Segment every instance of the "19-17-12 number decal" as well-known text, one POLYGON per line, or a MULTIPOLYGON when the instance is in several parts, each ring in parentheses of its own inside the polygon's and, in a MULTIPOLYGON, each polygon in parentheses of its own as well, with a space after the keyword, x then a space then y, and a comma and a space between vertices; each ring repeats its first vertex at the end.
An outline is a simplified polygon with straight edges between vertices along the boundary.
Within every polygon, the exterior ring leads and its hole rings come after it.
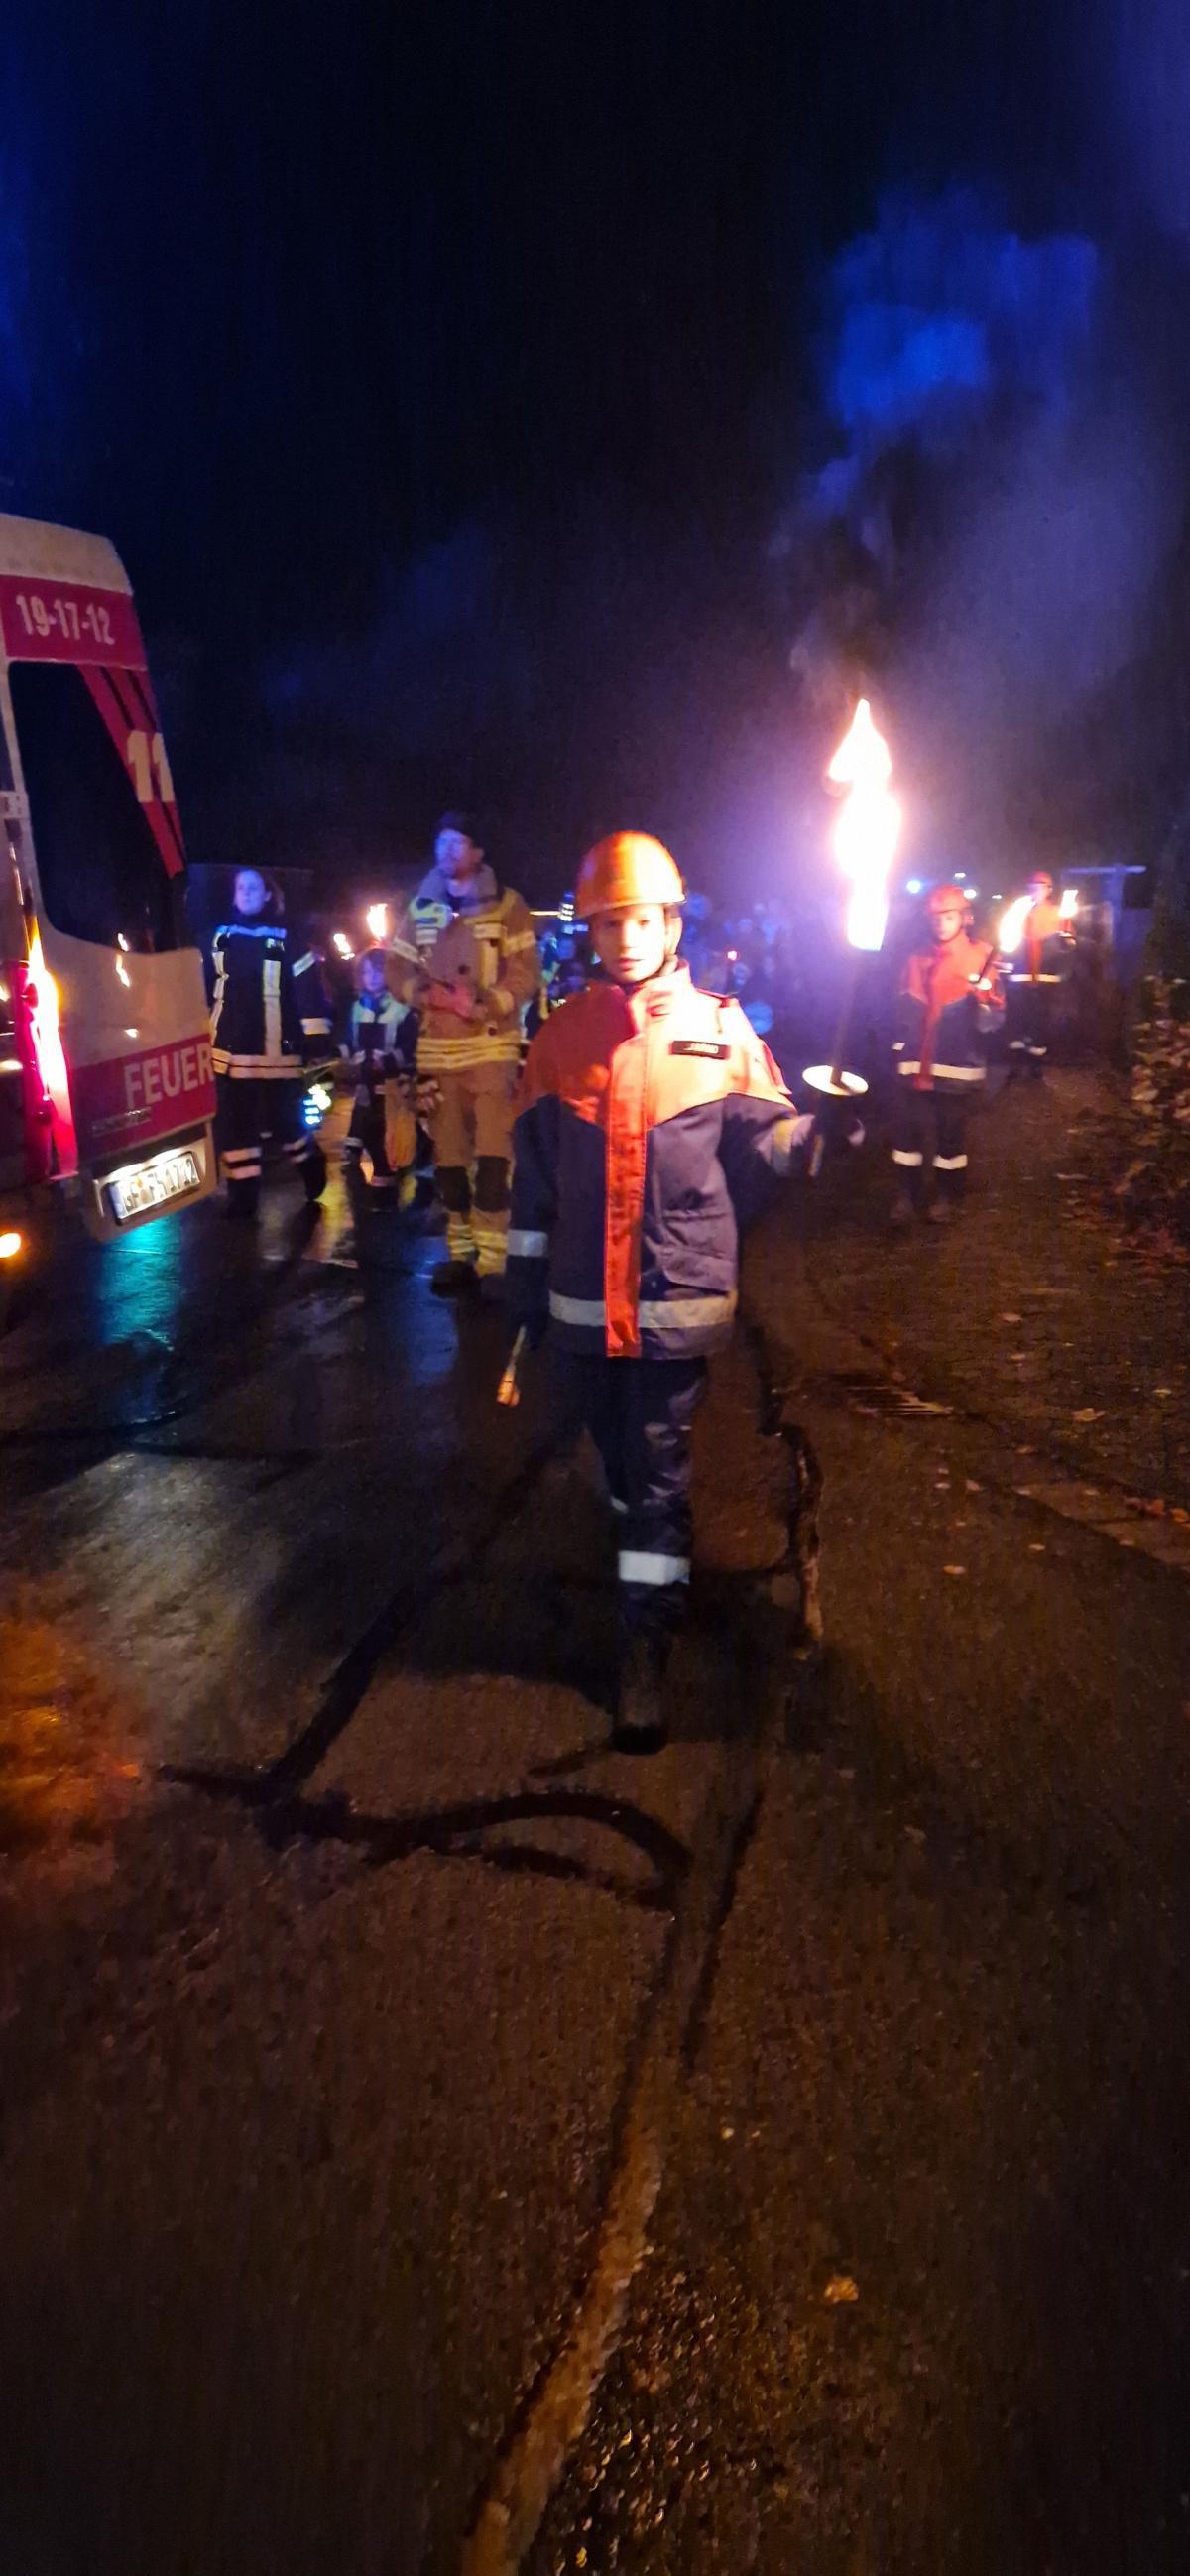
POLYGON ((56 633, 65 639, 78 641, 85 637, 97 644, 111 644, 114 640, 110 610, 99 601, 80 603, 74 599, 60 596, 48 601, 36 593, 17 593, 15 603, 25 634, 45 640, 56 633))

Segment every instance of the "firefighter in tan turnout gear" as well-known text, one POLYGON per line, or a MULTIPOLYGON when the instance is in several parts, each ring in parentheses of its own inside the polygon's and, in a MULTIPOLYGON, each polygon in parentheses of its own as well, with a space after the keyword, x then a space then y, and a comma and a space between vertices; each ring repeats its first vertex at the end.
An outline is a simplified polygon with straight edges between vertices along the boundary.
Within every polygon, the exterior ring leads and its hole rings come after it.
POLYGON ((397 923, 386 961, 390 989, 421 1013, 416 1070, 432 1094, 428 1111, 438 1194, 447 1214, 448 1260, 434 1272, 432 1285, 439 1294, 460 1295, 489 1280, 497 1295, 506 1263, 513 1098, 521 1057, 522 1013, 540 983, 540 964, 530 912, 519 893, 498 883, 486 860, 473 819, 452 811, 442 816, 435 841, 435 864, 397 923))

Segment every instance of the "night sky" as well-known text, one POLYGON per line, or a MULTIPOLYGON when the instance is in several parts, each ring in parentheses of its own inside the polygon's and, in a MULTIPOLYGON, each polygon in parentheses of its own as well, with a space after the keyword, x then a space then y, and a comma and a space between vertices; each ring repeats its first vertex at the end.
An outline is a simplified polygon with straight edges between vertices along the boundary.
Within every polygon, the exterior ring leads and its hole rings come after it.
POLYGON ((205 859, 260 848, 332 868, 415 857, 439 804, 463 794, 486 803, 504 862, 537 894, 564 881, 586 836, 615 821, 671 832, 711 875, 730 873, 744 844, 778 853, 811 738, 787 668, 794 613, 771 541, 798 477, 814 409, 821 277, 841 243, 873 222, 883 188, 989 185, 1021 227, 1076 224, 1105 188, 1086 83, 1061 58, 1044 8, 1014 0, 788 7, 608 0, 602 5, 225 6, 111 7, 100 14, 56 0, 6 33, 1 173, 10 257, 0 324, 6 378, 5 505, 106 529, 124 552, 159 661, 192 848, 205 859))

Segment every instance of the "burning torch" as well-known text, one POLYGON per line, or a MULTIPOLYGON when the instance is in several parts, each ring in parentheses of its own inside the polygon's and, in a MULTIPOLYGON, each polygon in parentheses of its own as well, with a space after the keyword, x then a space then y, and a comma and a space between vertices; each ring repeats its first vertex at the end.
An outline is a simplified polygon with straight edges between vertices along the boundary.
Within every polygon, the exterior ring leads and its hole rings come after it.
MULTIPOLYGON (((1032 893, 1026 892, 1008 905, 1001 918, 997 935, 999 953, 1005 960, 1017 955, 1025 938, 1030 918, 1038 900, 1032 893)), ((1078 889, 1070 888, 1063 892, 1058 907, 1062 930, 1068 939, 1073 940, 1078 906, 1078 889)), ((1033 967, 1032 981, 1049 981, 1055 979, 1039 976, 1033 967)))
MULTIPOLYGON (((850 727, 828 765, 827 779, 845 792, 833 835, 836 855, 850 886, 846 926, 850 963, 829 1063, 805 1069, 804 1079, 823 1101, 847 1105, 865 1096, 868 1086, 860 1075, 845 1069, 844 1060, 865 956, 881 950, 888 916, 888 876, 899 838, 902 818, 900 804, 889 788, 893 762, 887 744, 874 722, 868 700, 860 699, 850 727)), ((821 1126, 812 1157, 813 1174, 821 1164, 824 1136, 821 1126)))

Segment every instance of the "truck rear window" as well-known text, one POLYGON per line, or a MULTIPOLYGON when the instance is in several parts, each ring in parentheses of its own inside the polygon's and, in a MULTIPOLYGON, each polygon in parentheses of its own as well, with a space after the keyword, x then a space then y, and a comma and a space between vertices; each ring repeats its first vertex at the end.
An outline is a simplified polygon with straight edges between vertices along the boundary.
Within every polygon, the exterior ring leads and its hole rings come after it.
POLYGON ((121 940, 140 954, 183 945, 179 879, 168 876, 146 811, 138 799, 136 785, 80 671, 68 663, 13 662, 9 675, 17 739, 27 792, 38 875, 49 922, 65 935, 111 947, 121 940))

